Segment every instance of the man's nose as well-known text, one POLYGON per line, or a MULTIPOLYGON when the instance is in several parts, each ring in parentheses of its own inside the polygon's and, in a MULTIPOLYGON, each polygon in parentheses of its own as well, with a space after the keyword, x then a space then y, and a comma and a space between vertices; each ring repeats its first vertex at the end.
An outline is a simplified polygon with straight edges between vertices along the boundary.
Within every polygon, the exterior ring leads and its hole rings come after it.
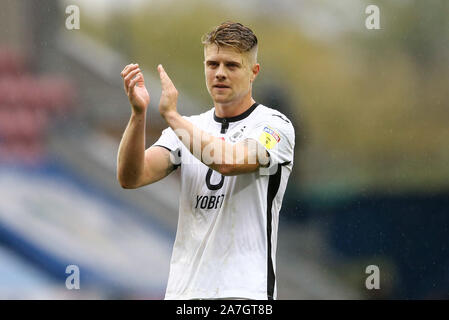
POLYGON ((226 78, 226 74, 224 69, 224 65, 220 64, 215 75, 215 76, 217 79, 221 79, 222 80, 226 78))

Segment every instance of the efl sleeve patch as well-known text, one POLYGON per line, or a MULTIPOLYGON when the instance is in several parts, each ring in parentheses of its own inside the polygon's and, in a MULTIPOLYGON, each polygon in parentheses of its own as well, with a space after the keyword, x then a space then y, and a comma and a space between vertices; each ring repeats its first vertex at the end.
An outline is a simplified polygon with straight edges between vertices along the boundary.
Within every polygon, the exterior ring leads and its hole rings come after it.
POLYGON ((263 144, 267 149, 272 149, 280 140, 280 136, 276 131, 271 128, 267 126, 265 126, 262 133, 259 137, 259 142, 263 144))

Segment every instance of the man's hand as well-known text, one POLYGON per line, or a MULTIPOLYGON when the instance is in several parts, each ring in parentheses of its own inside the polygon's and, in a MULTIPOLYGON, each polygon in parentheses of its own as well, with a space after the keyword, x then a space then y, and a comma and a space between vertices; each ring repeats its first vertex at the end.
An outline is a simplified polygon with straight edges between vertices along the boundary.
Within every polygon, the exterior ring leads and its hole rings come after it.
POLYGON ((134 112, 139 113, 145 113, 148 106, 150 102, 150 97, 148 92, 144 84, 144 78, 138 64, 130 64, 125 67, 121 73, 124 83, 124 89, 127 95, 134 112))
POLYGON ((159 111, 162 117, 165 119, 167 115, 172 112, 176 112, 178 92, 174 85, 162 66, 163 65, 158 65, 158 71, 160 76, 162 91, 159 106, 159 111))

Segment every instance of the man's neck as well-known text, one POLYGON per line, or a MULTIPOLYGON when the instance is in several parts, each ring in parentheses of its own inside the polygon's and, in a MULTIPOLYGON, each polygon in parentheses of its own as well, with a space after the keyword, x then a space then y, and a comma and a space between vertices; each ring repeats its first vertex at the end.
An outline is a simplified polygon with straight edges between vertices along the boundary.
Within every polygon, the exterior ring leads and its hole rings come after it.
POLYGON ((236 103, 228 104, 214 103, 215 109, 215 114, 217 117, 224 118, 228 118, 240 115, 250 108, 255 102, 255 100, 250 96, 252 95, 248 95, 246 98, 236 103))

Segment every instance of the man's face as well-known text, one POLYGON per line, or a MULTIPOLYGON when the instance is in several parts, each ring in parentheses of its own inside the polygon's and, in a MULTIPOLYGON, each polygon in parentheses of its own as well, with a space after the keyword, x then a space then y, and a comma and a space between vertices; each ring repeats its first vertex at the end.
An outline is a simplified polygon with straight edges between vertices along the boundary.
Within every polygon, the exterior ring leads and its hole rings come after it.
POLYGON ((235 48, 225 46, 218 49, 217 45, 206 45, 204 50, 205 58, 205 75, 207 88, 214 102, 226 104, 238 101, 242 99, 251 91, 252 84, 259 70, 259 65, 255 63, 251 57, 250 53, 241 53, 235 48))

